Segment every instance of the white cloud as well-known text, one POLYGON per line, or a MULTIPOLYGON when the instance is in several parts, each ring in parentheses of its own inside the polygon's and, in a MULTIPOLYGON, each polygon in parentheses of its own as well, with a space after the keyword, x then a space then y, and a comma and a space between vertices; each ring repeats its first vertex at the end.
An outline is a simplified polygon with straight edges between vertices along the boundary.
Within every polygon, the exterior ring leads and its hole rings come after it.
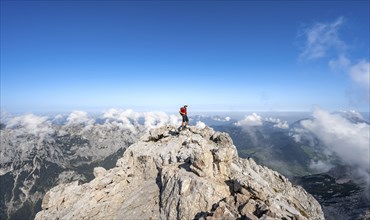
POLYGON ((56 114, 58 115, 54 116, 55 117, 51 119, 52 123, 55 124, 64 124, 66 120, 67 117, 61 114, 56 114))
POLYGON ((355 110, 350 110, 346 111, 341 111, 339 112, 345 115, 345 117, 355 119, 365 120, 365 119, 362 114, 358 112, 355 110))
POLYGON ((1 106, 0 108, 0 123, 2 123, 6 124, 12 117, 12 115, 8 112, 4 110, 1 109, 1 106))
POLYGON ((164 126, 162 125, 170 124, 175 125, 175 126, 180 124, 180 118, 174 115, 168 115, 164 112, 146 112, 144 113, 143 114, 144 120, 144 124, 145 128, 149 129, 164 126))
POLYGON ((235 125, 240 126, 261 126, 263 124, 262 121, 262 117, 255 113, 251 113, 253 114, 247 116, 243 119, 235 123, 235 125))
POLYGON ((332 167, 333 169, 333 165, 327 163, 323 161, 319 160, 320 161, 311 161, 310 166, 309 164, 310 169, 314 170, 315 171, 321 173, 328 172, 332 167))
POLYGON ((300 60, 312 60, 324 57, 328 54, 329 51, 333 50, 340 51, 344 51, 347 47, 345 43, 340 39, 338 35, 338 31, 344 22, 344 17, 340 17, 331 23, 316 23, 303 31, 303 34, 306 39, 305 46, 303 51, 300 55, 300 60))
POLYGON ((13 118, 8 121, 6 127, 9 128, 17 128, 17 132, 19 132, 19 134, 25 133, 32 134, 37 136, 48 135, 46 134, 51 134, 55 131, 51 128, 51 123, 48 119, 47 117, 42 117, 31 114, 27 114, 27 115, 18 116, 13 118))
MULTIPOLYGON (((99 119, 106 119, 101 126, 118 127, 121 129, 128 129, 135 133, 140 130, 142 131, 148 129, 156 128, 161 126, 170 124, 171 125, 177 126, 181 125, 181 117, 178 115, 170 115, 164 112, 136 112, 130 109, 126 110, 113 108, 103 112, 99 119)), ((36 135, 53 133, 52 124, 64 124, 66 129, 72 125, 83 125, 85 130, 92 128, 96 121, 84 111, 73 111, 68 116, 58 115, 49 120, 48 117, 43 117, 30 114, 17 117, 10 117, 6 122, 6 126, 15 130, 18 134, 23 134, 24 132, 36 135)))
POLYGON ((146 112, 142 114, 144 115, 144 125, 145 127, 150 129, 151 128, 159 127, 163 125, 164 125, 165 122, 169 120, 169 118, 167 114, 163 112, 146 112))
POLYGON ((145 129, 150 129, 158 127, 168 124, 177 126, 177 125, 181 124, 179 116, 173 115, 169 115, 164 112, 144 112, 142 113, 136 112, 130 109, 126 110, 116 109, 111 109, 103 113, 103 118, 107 119, 105 123, 115 123, 121 127, 126 128, 134 131, 136 126, 143 125, 145 129))
POLYGON ((172 125, 176 126, 180 124, 181 124, 181 120, 179 116, 175 115, 170 115, 169 123, 172 125))
POLYGON ((55 116, 53 120, 62 120, 64 118, 63 115, 59 114, 55 116))
POLYGON ((231 120, 231 118, 227 116, 227 117, 224 118, 219 116, 213 116, 212 119, 216 121, 225 122, 227 122, 231 120))
POLYGON ((366 179, 369 180, 369 138, 370 126, 366 123, 353 123, 345 118, 338 114, 332 114, 320 109, 318 109, 313 112, 313 120, 305 120, 301 122, 302 127, 313 134, 332 152, 334 152, 348 164, 355 166, 359 168, 359 173, 367 173, 366 179))
POLYGON ((262 119, 262 117, 255 113, 251 113, 253 114, 247 116, 243 119, 235 123, 236 126, 243 126, 247 127, 254 126, 262 126, 264 122, 269 122, 273 124, 273 128, 274 127, 282 129, 288 129, 289 127, 289 125, 287 121, 283 121, 277 118, 268 118, 262 119))
POLYGON ((18 155, 22 158, 26 158, 34 151, 43 151, 39 154, 51 156, 50 159, 65 160, 61 157, 62 151, 55 143, 54 134, 58 136, 69 136, 80 135, 82 139, 87 139, 89 143, 80 145, 73 143, 69 151, 74 154, 70 157, 80 156, 85 157, 100 158, 111 154, 129 142, 133 142, 149 129, 169 124, 181 126, 180 115, 168 115, 163 112, 150 112, 140 113, 129 110, 111 109, 98 116, 98 123, 90 116, 86 112, 80 111, 75 111, 66 115, 57 115, 52 118, 37 116, 32 114, 13 117, 7 121, 5 129, 1 131, 0 156, 0 161, 6 162, 11 161, 14 155, 18 155))
POLYGON ((289 125, 287 121, 283 121, 277 118, 273 118, 269 117, 271 118, 267 118, 264 120, 270 122, 274 124, 273 127, 279 128, 282 129, 288 129, 289 127, 289 125))
POLYGON ((196 128, 200 129, 204 129, 206 126, 204 122, 198 121, 197 120, 196 127, 196 128))
POLYGON ((134 132, 135 130, 135 126, 138 125, 138 121, 140 117, 140 113, 135 112, 131 109, 125 110, 112 108, 107 111, 106 110, 103 114, 103 118, 106 119, 106 124, 113 124, 119 126, 120 128, 132 130, 130 131, 134 132))
POLYGON ((140 117, 140 113, 136 112, 135 112, 131 109, 124 110, 120 109, 116 109, 112 108, 107 111, 104 112, 103 117, 103 118, 116 120, 119 121, 125 121, 130 119, 134 121, 135 122, 137 122, 140 117))
POLYGON ((367 90, 367 93, 369 93, 370 75, 370 62, 363 60, 361 60, 361 61, 351 67, 349 71, 349 74, 354 82, 358 84, 361 87, 367 90))
POLYGON ((351 61, 345 56, 347 55, 341 54, 338 58, 335 59, 331 59, 329 62, 329 67, 334 71, 347 71, 351 64, 351 61))
MULTIPOLYGON (((365 90, 365 94, 369 94, 370 82, 370 62, 363 59, 358 62, 354 64, 353 65, 349 59, 348 59, 346 55, 342 54, 337 58, 335 59, 331 59, 329 62, 329 66, 332 71, 340 72, 344 72, 348 74, 353 82, 357 85, 359 89, 365 90)), ((367 95, 368 99, 369 95, 367 95)))
POLYGON ((305 46, 302 53, 299 55, 300 60, 313 60, 329 56, 338 58, 331 58, 328 64, 331 70, 335 71, 346 72, 361 90, 358 91, 360 95, 355 95, 361 97, 365 97, 365 102, 370 102, 369 88, 370 80, 369 74, 370 70, 370 62, 365 59, 353 64, 348 57, 347 50, 348 46, 339 36, 339 29, 344 23, 344 17, 340 17, 332 23, 316 23, 303 31, 303 35, 306 39, 305 46))
POLYGON ((95 123, 95 120, 90 118, 86 112, 82 111, 72 111, 74 112, 70 113, 67 119, 67 125, 76 125, 78 124, 91 125, 95 123))

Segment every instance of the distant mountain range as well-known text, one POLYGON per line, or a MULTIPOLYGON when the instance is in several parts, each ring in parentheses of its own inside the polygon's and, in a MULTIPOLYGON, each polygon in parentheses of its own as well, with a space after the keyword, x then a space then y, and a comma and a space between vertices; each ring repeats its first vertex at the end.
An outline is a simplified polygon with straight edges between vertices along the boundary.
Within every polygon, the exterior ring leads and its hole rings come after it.
MULTIPOLYGON (((318 138, 311 134, 307 133, 299 138, 299 142, 295 137, 295 129, 302 129, 301 122, 308 119, 302 119, 290 124, 290 129, 282 129, 274 127, 273 124, 266 122, 259 126, 236 126, 235 124, 217 125, 212 127, 216 130, 229 133, 234 143, 238 150, 239 156, 245 158, 251 157, 259 163, 279 172, 290 178, 291 181, 304 187, 309 193, 313 194, 323 207, 326 219, 366 219, 365 214, 370 211, 370 204, 368 183, 354 174, 357 168, 347 164, 336 154, 328 154, 324 145, 318 138)), ((353 123, 359 123, 370 124, 361 117, 356 117, 352 114, 339 113, 353 123)))
MULTIPOLYGON (((180 125, 179 118, 160 113, 148 113, 138 114, 134 112, 112 110, 100 118, 93 118, 81 112, 75 112, 68 116, 57 116, 52 118, 30 115, 14 117, 0 124, 0 219, 33 219, 36 213, 41 210, 41 201, 46 192, 51 188, 61 183, 67 183, 77 180, 81 182, 87 182, 94 178, 93 171, 94 167, 101 166, 107 169, 114 167, 117 159, 121 157, 127 147, 136 142, 150 128, 168 123, 180 125)), ((264 165, 285 175, 293 182, 302 186, 318 200, 323 207, 326 219, 362 219, 365 212, 370 209, 369 200, 366 196, 367 189, 364 180, 353 175, 356 171, 356 166, 347 164, 341 157, 334 152, 328 153, 325 143, 312 133, 308 132, 302 125, 303 121, 311 120, 311 118, 300 119, 283 126, 276 126, 286 122, 282 120, 260 117, 260 126, 238 126, 239 119, 222 116, 195 115, 190 118, 191 123, 203 122, 217 131, 227 132, 231 137, 240 157, 245 158, 251 157, 258 163, 264 165)), ((334 114, 354 124, 369 126, 369 122, 356 112, 337 112, 334 114)))
POLYGON ((0 219, 33 219, 37 211, 41 210, 41 201, 46 191, 57 184, 61 183, 65 183, 77 180, 84 182, 91 180, 93 177, 93 168, 97 166, 102 166, 106 168, 110 168, 114 166, 117 160, 123 153, 126 147, 137 141, 141 133, 139 128, 134 131, 109 124, 93 124, 87 130, 86 126, 78 125, 63 126, 57 125, 49 125, 53 132, 49 134, 37 134, 26 132, 20 132, 19 129, 1 127, 1 148, 0 191, 0 219))

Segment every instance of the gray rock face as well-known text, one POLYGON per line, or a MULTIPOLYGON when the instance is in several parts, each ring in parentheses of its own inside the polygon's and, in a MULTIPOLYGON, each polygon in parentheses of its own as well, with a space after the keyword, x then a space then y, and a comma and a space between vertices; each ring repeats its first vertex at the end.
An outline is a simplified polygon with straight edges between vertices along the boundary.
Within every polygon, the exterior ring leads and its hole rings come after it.
POLYGON ((36 219, 184 219, 234 219, 238 218, 253 219, 324 219, 323 213, 319 204, 314 198, 300 187, 293 186, 287 179, 278 173, 267 168, 258 165, 251 159, 242 159, 238 157, 236 149, 228 134, 216 132, 209 128, 200 129, 193 127, 178 134, 176 127, 166 126, 149 132, 138 142, 129 147, 113 169, 107 170, 97 167, 94 171, 95 179, 88 183, 81 185, 76 182, 59 185, 51 189, 45 196, 42 203, 43 210, 36 215, 36 219))

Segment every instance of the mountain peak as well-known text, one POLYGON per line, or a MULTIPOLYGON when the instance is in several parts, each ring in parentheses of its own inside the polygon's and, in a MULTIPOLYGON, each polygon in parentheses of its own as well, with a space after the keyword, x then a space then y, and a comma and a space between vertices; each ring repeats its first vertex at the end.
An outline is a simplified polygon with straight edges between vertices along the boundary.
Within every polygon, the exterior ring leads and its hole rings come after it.
POLYGON ((58 185, 50 190, 45 196, 42 203, 42 211, 36 215, 36 219, 146 219, 150 218, 159 219, 207 219, 226 218, 235 219, 239 218, 256 219, 324 219, 324 215, 318 202, 309 194, 300 187, 293 186, 285 177, 274 171, 256 164, 253 159, 243 159, 238 157, 236 148, 228 134, 214 131, 208 127, 203 128, 194 126, 180 132, 174 126, 164 126, 156 129, 151 130, 136 143, 127 148, 122 158, 117 161, 116 167, 109 170, 99 167, 94 169, 95 179, 87 183, 80 185, 76 182, 58 185))

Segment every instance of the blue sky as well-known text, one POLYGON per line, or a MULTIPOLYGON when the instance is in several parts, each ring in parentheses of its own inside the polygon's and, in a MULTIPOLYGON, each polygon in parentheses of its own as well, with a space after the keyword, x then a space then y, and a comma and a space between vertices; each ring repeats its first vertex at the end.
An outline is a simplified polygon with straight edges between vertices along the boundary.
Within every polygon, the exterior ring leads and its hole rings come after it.
POLYGON ((310 111, 315 105, 329 110, 350 109, 369 112, 369 1, 245 1, 8 1, 1 1, 1 110, 11 112, 68 111, 77 109, 88 111, 106 109, 111 107, 130 108, 137 110, 154 110, 171 111, 186 102, 192 110, 247 111, 310 111))

